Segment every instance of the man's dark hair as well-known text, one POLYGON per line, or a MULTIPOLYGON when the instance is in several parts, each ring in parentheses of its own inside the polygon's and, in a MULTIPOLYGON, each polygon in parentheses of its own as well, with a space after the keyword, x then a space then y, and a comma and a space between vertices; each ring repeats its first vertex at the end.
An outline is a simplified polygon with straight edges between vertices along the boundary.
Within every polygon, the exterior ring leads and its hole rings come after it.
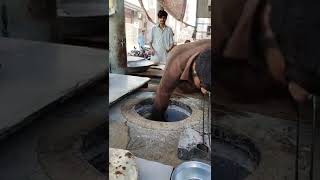
POLYGON ((163 10, 159 10, 158 14, 158 18, 164 17, 167 18, 168 14, 167 12, 163 10))
POLYGON ((211 49, 207 49, 207 50, 201 53, 200 54, 197 58, 195 62, 196 62, 195 69, 203 87, 204 88, 207 90, 211 91, 211 49))

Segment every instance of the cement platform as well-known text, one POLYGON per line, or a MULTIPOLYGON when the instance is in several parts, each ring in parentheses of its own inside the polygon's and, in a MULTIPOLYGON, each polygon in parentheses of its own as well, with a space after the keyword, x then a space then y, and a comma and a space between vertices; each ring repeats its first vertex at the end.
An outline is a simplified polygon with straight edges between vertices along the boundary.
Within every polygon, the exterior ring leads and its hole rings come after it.
MULTIPOLYGON (((3 180, 107 180, 106 176, 96 169, 86 160, 88 154, 81 145, 86 142, 91 131, 97 127, 101 127, 107 129, 106 123, 107 121, 106 110, 108 106, 105 101, 108 97, 107 84, 100 80, 92 86, 86 89, 82 92, 53 108, 45 114, 15 133, 0 141, 0 179, 3 180)), ((90 150, 93 156, 97 153, 105 151, 109 141, 101 142, 101 138, 95 138, 90 145, 94 145, 96 141, 100 143, 105 147, 100 150, 100 145, 90 150)))
POLYGON ((0 63, 2 67, 0 70, 0 137, 5 134, 14 127, 21 123, 28 117, 61 98, 68 95, 76 90, 89 84, 105 76, 107 69, 107 51, 89 48, 40 42, 4 38, 0 38, 0 63))
POLYGON ((109 105, 112 105, 123 97, 134 91, 139 88, 147 84, 150 80, 150 78, 143 77, 133 76, 118 74, 109 74, 109 105))

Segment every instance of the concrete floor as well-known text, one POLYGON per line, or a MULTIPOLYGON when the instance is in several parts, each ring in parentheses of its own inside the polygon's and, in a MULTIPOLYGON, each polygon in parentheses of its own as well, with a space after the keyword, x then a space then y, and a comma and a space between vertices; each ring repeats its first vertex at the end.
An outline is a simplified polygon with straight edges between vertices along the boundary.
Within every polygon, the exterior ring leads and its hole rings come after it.
MULTIPOLYGON (((294 179, 295 171, 296 127, 295 117, 292 111, 284 115, 279 112, 284 111, 289 107, 285 106, 272 116, 272 109, 276 109, 276 107, 272 107, 272 103, 258 103, 254 104, 226 103, 222 105, 221 101, 214 101, 221 103, 219 106, 213 107, 214 112, 222 112, 215 119, 213 123, 218 126, 230 130, 234 133, 247 138, 254 143, 260 153, 260 161, 253 173, 245 178, 247 180, 289 180, 294 179)), ((123 141, 117 141, 118 145, 122 143, 122 148, 129 149, 139 157, 155 161, 174 166, 182 162, 176 156, 177 134, 171 134, 167 132, 159 132, 141 127, 130 127, 124 118, 120 107, 129 99, 123 99, 122 101, 111 108, 109 112, 110 116, 110 124, 115 124, 120 123, 125 131, 123 141)), ((306 119, 304 118, 301 129, 300 162, 299 171, 301 180, 308 179, 310 164, 309 160, 310 156, 311 128, 306 119)), ((142 92, 155 91, 158 81, 153 79, 148 89, 141 90, 142 92)), ((288 101, 285 100, 277 106, 288 105, 288 101)), ((200 97, 195 94, 192 94, 193 97, 200 97)), ((137 92, 135 95, 139 96, 137 92)))
POLYGON ((80 148, 82 137, 98 126, 106 123, 107 105, 106 101, 107 97, 107 84, 103 81, 97 85, 56 106, 47 113, 20 130, 0 142, 0 180, 60 180, 81 179, 85 180, 90 179, 97 179, 105 180, 106 176, 99 172, 82 157, 80 148))
MULTIPOLYGON (((231 130, 235 133, 249 138, 257 147, 261 156, 260 162, 255 172, 246 179, 250 180, 264 180, 271 179, 273 180, 294 179, 295 169, 295 153, 296 143, 295 139, 296 135, 295 123, 291 121, 270 117, 254 113, 246 113, 246 116, 240 115, 227 115, 219 118, 213 123, 215 124, 231 130)), ((300 146, 300 179, 308 179, 310 145, 310 140, 311 134, 309 133, 310 127, 304 125, 301 129, 301 139, 302 143, 300 146)))
MULTIPOLYGON (((295 175, 295 162, 296 140, 296 113, 289 96, 284 96, 276 97, 254 101, 250 100, 244 103, 230 99, 227 95, 218 90, 213 99, 214 102, 213 111, 216 116, 215 124, 231 129, 232 131, 248 137, 253 141, 258 148, 261 154, 261 161, 254 174, 253 174, 247 178, 251 180, 260 179, 258 180, 271 179, 279 180, 286 179, 294 179, 295 175)), ((299 110, 301 115, 300 150, 300 167, 299 169, 300 179, 304 180, 309 178, 310 160, 311 133, 312 105, 310 102, 299 106, 299 110)))

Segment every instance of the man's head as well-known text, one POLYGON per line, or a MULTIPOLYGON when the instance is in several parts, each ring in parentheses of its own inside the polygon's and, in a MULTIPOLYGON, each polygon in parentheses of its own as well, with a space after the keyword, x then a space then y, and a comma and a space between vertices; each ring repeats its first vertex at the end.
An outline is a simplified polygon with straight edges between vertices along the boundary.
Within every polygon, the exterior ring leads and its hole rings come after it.
POLYGON ((207 49, 207 50, 200 54, 197 58, 195 62, 195 68, 197 75, 200 80, 200 87, 201 87, 208 91, 211 91, 211 53, 211 49, 207 49))
POLYGON ((166 11, 162 10, 161 9, 158 13, 158 16, 160 25, 165 25, 166 20, 167 20, 168 13, 166 11))

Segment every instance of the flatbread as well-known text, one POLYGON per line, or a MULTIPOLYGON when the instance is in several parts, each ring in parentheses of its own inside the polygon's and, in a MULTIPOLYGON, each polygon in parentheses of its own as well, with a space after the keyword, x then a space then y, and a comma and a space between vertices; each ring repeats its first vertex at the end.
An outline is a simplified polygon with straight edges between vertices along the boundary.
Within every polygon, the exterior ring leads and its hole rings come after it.
POLYGON ((130 152, 126 150, 121 149, 109 148, 109 179, 112 180, 137 180, 138 178, 138 174, 135 156, 130 152))

